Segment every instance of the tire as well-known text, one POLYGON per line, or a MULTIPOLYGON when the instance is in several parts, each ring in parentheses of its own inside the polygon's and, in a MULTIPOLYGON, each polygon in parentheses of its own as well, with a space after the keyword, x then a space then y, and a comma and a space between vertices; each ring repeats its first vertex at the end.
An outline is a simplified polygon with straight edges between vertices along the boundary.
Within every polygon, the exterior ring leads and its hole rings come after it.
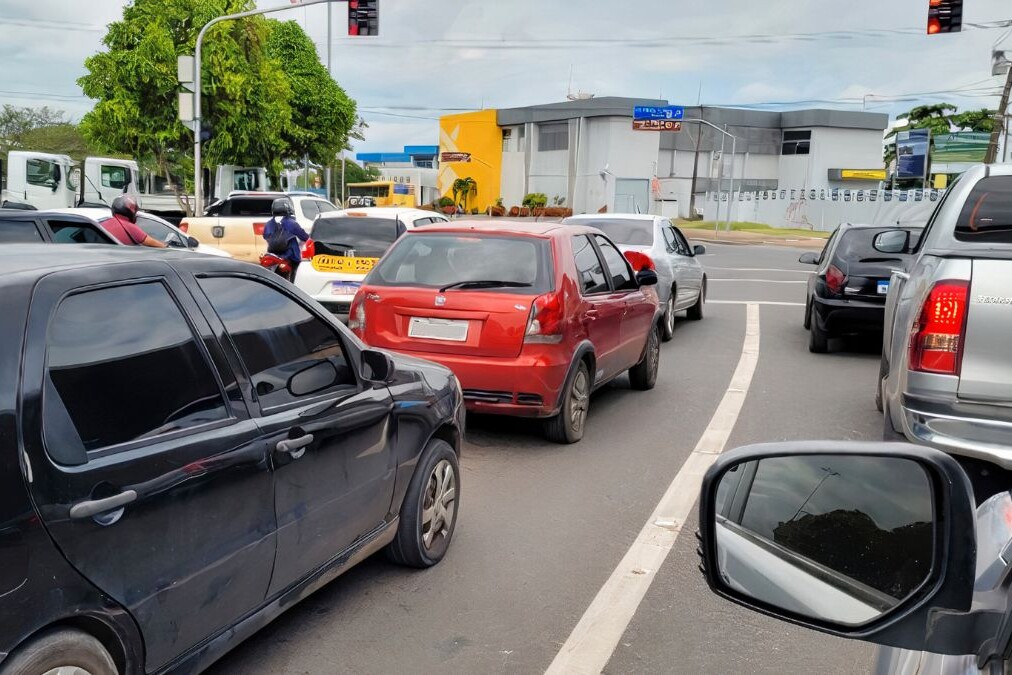
POLYGON ((812 323, 812 301, 810 297, 806 305, 803 324, 805 330, 810 330, 812 323))
POLYGON ((89 675, 118 675, 118 670, 112 657, 100 641, 85 632, 73 629, 60 628, 46 631, 14 651, 0 666, 0 675, 41 675, 50 671, 65 668, 70 672, 83 672, 89 675))
POLYGON ((561 444, 571 444, 579 442, 584 435, 592 385, 588 368, 586 362, 581 361, 567 387, 559 414, 544 421, 543 432, 547 439, 553 442, 561 444))
POLYGON ((705 277, 700 288, 700 292, 695 304, 687 310, 687 316, 689 320, 698 321, 703 319, 706 291, 706 281, 705 277))
POLYGON ((812 317, 809 330, 810 334, 809 349, 811 353, 824 354, 829 352, 829 336, 818 324, 818 318, 812 317))
POLYGON ((661 338, 663 342, 669 342, 674 338, 675 322, 675 289, 673 288, 666 307, 665 312, 662 318, 662 333, 661 338))
POLYGON ((434 438, 426 447, 422 454, 408 488, 400 513, 400 520, 396 536, 386 549, 387 558, 398 565, 422 569, 434 566, 442 560, 450 544, 455 527, 459 510, 460 474, 458 459, 452 447, 444 441, 434 438), (443 504, 441 509, 432 511, 437 502, 443 504), (429 520, 425 520, 427 511, 429 520))
POLYGON ((633 389, 643 391, 653 389, 656 383, 659 369, 660 345, 660 327, 654 326, 648 337, 647 345, 643 359, 635 366, 629 370, 630 383, 633 389))

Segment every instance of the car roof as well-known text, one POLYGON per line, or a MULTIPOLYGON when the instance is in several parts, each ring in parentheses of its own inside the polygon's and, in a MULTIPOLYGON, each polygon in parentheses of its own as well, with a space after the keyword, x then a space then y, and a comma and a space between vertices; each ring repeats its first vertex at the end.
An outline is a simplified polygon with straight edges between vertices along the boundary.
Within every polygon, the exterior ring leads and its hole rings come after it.
POLYGON ((36 271, 40 275, 56 270, 80 268, 118 263, 146 261, 188 260, 192 257, 185 252, 168 249, 100 244, 56 245, 47 243, 25 244, 17 243, 0 247, 0 268, 7 274, 36 271), (54 247, 58 247, 60 255, 54 255, 54 247))
POLYGON ((411 231, 414 234, 449 233, 495 233, 525 236, 552 237, 589 232, 601 232, 596 228, 572 224, 564 224, 557 222, 526 222, 497 219, 495 220, 465 220, 453 221, 449 223, 429 225, 421 229, 411 231))
POLYGON ((891 224, 878 224, 856 223, 840 223, 840 230, 857 230, 880 229, 923 229, 925 225, 902 225, 893 223, 891 224))
POLYGON ((584 214, 576 215, 566 218, 567 221, 578 220, 607 220, 612 219, 635 220, 652 221, 661 216, 650 214, 619 213, 596 213, 592 214, 584 214))
MULTIPOLYGON (((45 213, 54 213, 78 215, 87 217, 99 223, 112 217, 111 208, 97 207, 76 207, 74 208, 62 208, 49 210, 45 213)), ((150 218, 171 226, 171 223, 156 215, 145 211, 138 211, 136 215, 150 218)))
POLYGON ((428 217, 439 216, 434 212, 419 209, 406 207, 366 207, 358 208, 350 207, 352 208, 340 209, 321 213, 321 216, 347 216, 351 214, 363 214, 368 217, 388 217, 407 216, 428 217))

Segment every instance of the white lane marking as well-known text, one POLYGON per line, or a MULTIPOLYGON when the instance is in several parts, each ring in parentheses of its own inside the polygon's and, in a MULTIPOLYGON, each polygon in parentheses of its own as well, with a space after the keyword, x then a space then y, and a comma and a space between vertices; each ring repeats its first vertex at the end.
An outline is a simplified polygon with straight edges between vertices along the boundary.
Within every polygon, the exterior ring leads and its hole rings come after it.
POLYGON ((704 474, 724 448, 736 423, 751 384, 758 360, 760 343, 760 308, 756 302, 747 305, 746 333, 739 362, 728 387, 707 428, 622 560, 600 590, 547 670, 547 675, 595 675, 601 672, 606 666, 658 571, 672 548, 696 501, 704 474))
POLYGON ((804 307, 806 303, 792 302, 768 301, 751 301, 729 300, 714 300, 707 298, 706 300, 706 304, 721 304, 744 305, 753 305, 790 306, 795 306, 804 307))
POLYGON ((720 270, 737 271, 742 271, 777 272, 785 272, 805 274, 814 274, 815 272, 811 270, 776 268, 743 268, 727 267, 705 266, 706 270, 716 269, 720 270))
POLYGON ((804 280, 775 280, 765 279, 743 278, 721 278, 707 277, 707 282, 741 282, 760 283, 783 284, 807 284, 808 282, 804 280))

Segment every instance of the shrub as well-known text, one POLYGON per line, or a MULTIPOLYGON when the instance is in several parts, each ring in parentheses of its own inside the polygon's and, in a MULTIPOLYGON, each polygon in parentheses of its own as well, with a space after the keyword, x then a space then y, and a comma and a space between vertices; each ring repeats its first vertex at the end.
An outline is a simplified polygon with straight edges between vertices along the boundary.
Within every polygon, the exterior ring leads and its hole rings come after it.
POLYGON ((454 201, 451 197, 447 196, 442 196, 438 201, 438 205, 443 208, 455 205, 454 201))
POLYGON ((529 208, 545 207, 548 202, 548 197, 543 193, 528 193, 523 200, 522 205, 529 208))

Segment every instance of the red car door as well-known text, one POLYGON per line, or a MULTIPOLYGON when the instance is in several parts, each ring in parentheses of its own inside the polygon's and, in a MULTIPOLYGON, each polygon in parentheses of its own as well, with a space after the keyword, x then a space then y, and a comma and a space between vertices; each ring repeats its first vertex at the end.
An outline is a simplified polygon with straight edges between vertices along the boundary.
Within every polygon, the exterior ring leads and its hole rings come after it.
POLYGON ((578 235, 573 238, 572 245, 581 292, 581 301, 578 319, 594 347, 597 363, 597 373, 592 374, 595 382, 612 377, 622 371, 621 344, 621 327, 626 305, 623 293, 613 291, 608 278, 607 269, 588 235, 578 235))
POLYGON ((620 298, 623 306, 619 342, 617 371, 625 370, 639 362, 644 350, 657 308, 657 302, 648 295, 654 291, 640 289, 630 266, 619 250, 606 238, 600 235, 595 235, 595 239, 607 268, 616 297, 620 298))

